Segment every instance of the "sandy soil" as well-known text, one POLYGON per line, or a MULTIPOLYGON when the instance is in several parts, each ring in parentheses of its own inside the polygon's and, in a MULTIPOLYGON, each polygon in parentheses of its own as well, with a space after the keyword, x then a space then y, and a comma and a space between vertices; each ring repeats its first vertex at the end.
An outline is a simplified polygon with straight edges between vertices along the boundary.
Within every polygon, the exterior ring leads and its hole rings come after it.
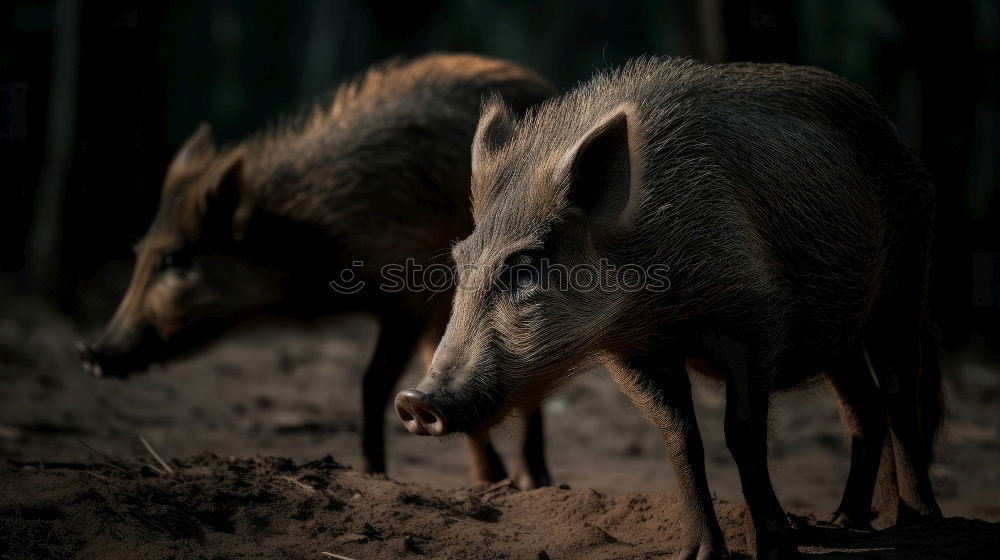
MULTIPOLYGON (((86 541, 96 548, 79 556, 92 558, 141 547, 150 558, 225 550, 254 557, 314 557, 323 550, 357 558, 387 558, 416 554, 445 558, 658 558, 670 551, 679 521, 670 492, 675 488, 659 435, 600 370, 590 373, 546 405, 549 463, 555 482, 572 488, 526 492, 466 487, 465 443, 458 439, 435 440, 408 435, 388 410, 389 481, 313 462, 328 454, 347 467, 359 464, 359 377, 373 345, 374 324, 361 315, 310 326, 279 324, 247 327, 195 356, 125 381, 89 379, 75 363, 71 343, 81 335, 70 322, 40 301, 7 296, 0 299, 0 458, 13 461, 1 477, 3 538, 27 547, 24 535, 43 536, 69 553, 86 541), (129 475, 90 464, 108 462, 89 448, 111 458, 153 463, 138 437, 143 436, 165 457, 187 457, 208 451, 222 457, 278 456, 291 458, 303 467, 273 459, 229 461, 200 456, 178 463, 176 476, 129 475), (178 527, 156 525, 162 516, 177 516, 178 527), (258 486, 268 499, 248 499, 258 486), (16 466, 42 461, 50 468, 16 466), (155 504, 153 520, 142 517, 155 504)), ((834 405, 823 386, 784 395, 778 401, 771 453, 771 473, 780 499, 789 511, 798 512, 815 546, 866 551, 865 558, 979 558, 973 547, 996 551, 997 524, 951 519, 927 528, 860 534, 835 530, 820 523, 837 506, 849 461, 834 405)), ((970 350, 949 356, 946 365, 951 409, 932 477, 945 515, 1000 521, 1000 381, 995 356, 970 350)), ((712 489, 720 500, 740 502, 738 477, 722 438, 722 396, 711 382, 699 382, 696 397, 712 489)), ((736 506, 720 503, 720 512, 732 547, 742 547, 736 506)), ((513 443, 502 429, 495 435, 502 450, 513 443)), ((411 383, 420 373, 415 366, 403 383, 411 383)), ((848 557, 841 550, 823 558, 848 557)))

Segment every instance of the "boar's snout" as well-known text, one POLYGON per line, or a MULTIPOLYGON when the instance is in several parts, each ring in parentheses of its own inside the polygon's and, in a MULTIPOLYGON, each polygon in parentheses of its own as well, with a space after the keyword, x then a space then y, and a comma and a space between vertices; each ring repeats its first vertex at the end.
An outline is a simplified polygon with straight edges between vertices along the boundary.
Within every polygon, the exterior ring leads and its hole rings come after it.
POLYGON ((84 370, 92 376, 96 378, 114 377, 121 378, 127 377, 129 373, 145 368, 146 364, 142 364, 126 355, 105 350, 98 344, 92 345, 77 341, 76 346, 77 355, 84 370))
POLYGON ((78 358, 81 362, 83 369, 94 377, 99 378, 104 377, 103 369, 91 347, 82 341, 78 341, 75 346, 78 358))
POLYGON ((449 432, 443 415, 438 408, 431 403, 427 395, 420 391, 413 389, 407 389, 402 391, 396 396, 394 405, 398 415, 409 432, 420 435, 442 436, 449 432))
POLYGON ((135 329, 122 335, 116 331, 106 331, 93 343, 77 342, 75 348, 83 369, 95 378, 124 378, 135 372, 140 372, 145 370, 162 356, 162 342, 147 329, 135 329))

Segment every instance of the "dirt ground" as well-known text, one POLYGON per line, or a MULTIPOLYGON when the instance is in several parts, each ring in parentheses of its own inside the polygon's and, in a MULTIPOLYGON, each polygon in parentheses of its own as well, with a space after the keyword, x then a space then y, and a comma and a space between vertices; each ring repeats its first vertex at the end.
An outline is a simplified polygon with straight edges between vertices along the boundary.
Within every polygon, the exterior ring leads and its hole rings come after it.
MULTIPOLYGON (((126 381, 90 379, 76 364, 71 343, 83 334, 45 303, 27 297, 0 297, 0 459, 8 460, 0 475, 0 537, 14 557, 324 558, 324 551, 352 558, 658 558, 670 555, 681 521, 660 436, 600 370, 588 374, 546 405, 547 455, 555 483, 570 486, 523 492, 505 486, 467 487, 465 444, 458 438, 439 440, 409 436, 388 410, 389 479, 367 476, 339 467, 359 465, 360 375, 373 346, 374 323, 362 316, 347 316, 316 325, 272 324, 245 328, 196 355, 126 381), (190 458, 172 462, 175 473, 160 475, 139 463, 156 465, 139 440, 141 435, 165 458, 190 458), (99 454, 127 462, 126 473, 108 466, 99 454)), ((1000 383, 996 356, 969 348, 946 356, 950 411, 932 478, 947 520, 919 528, 866 533, 840 531, 822 523, 838 503, 848 467, 848 455, 834 405, 823 386, 785 394, 776 405, 770 467, 778 496, 803 527, 803 550, 827 558, 992 558, 1000 542, 1000 383)), ((731 548, 741 550, 740 497, 737 474, 722 437, 723 400, 718 387, 707 381, 697 383, 696 402, 706 449, 710 482, 731 548)), ((511 447, 514 439, 500 429, 496 435, 501 450, 511 447)), ((403 384, 410 384, 421 372, 414 366, 403 384)))
MULTIPOLYGON (((170 465, 173 473, 160 474, 137 465, 43 468, 33 466, 5 469, 1 474, 0 537, 8 543, 13 557, 151 558, 335 558, 368 559, 403 558, 510 559, 627 559, 666 558, 678 548, 676 528, 682 520, 680 505, 672 494, 625 494, 611 497, 594 491, 553 488, 519 492, 506 483, 449 490, 358 474, 327 458, 300 465, 280 458, 226 459, 205 453, 170 465)), ((805 558, 841 559, 858 557, 903 559, 990 558, 1000 544, 998 525, 958 517, 907 529, 894 529, 868 534, 833 528, 807 514, 794 515, 793 520, 803 528, 800 546, 805 558)), ((719 501, 716 507, 730 548, 744 558, 743 506, 719 501)))

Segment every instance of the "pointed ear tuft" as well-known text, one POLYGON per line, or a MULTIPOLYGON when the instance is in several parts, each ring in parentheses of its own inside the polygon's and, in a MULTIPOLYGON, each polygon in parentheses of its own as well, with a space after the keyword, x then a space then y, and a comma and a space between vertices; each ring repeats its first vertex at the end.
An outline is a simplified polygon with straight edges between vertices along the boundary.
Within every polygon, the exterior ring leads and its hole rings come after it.
POLYGON ((475 174, 487 157, 499 151, 509 140, 513 132, 513 124, 506 104, 498 98, 494 98, 485 105, 475 133, 472 148, 472 170, 475 174))
POLYGON ((563 157, 557 165, 554 176, 557 183, 565 186, 569 203, 582 211, 588 222, 600 224, 616 220, 628 206, 630 198, 634 197, 640 162, 640 149, 635 141, 637 120, 634 106, 627 104, 617 108, 591 128, 563 157))
POLYGON ((170 165, 170 172, 182 171, 193 165, 201 163, 214 156, 216 152, 216 147, 213 139, 210 125, 206 123, 202 123, 178 151, 170 165))

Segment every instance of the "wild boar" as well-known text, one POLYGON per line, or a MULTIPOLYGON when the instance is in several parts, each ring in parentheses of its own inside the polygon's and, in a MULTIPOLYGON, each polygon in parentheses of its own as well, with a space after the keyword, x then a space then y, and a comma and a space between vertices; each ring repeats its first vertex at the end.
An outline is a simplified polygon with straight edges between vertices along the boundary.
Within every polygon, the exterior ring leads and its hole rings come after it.
POLYGON ((776 391, 825 378, 838 398, 852 441, 854 461, 837 519, 845 525, 867 525, 888 416, 898 485, 901 524, 941 516, 928 475, 930 433, 939 414, 940 383, 927 309, 928 249, 934 212, 934 189, 928 173, 863 89, 820 69, 782 65, 733 64, 709 65, 673 58, 644 58, 599 76, 517 119, 501 99, 485 104, 473 145, 473 233, 452 248, 460 280, 448 326, 422 382, 396 397, 397 412, 410 432, 440 435, 455 431, 480 433, 513 409, 530 409, 575 374, 600 362, 663 435, 689 515, 681 559, 720 558, 726 552, 706 479, 703 448, 693 411, 688 369, 725 380, 725 437, 738 468, 749 513, 747 532, 751 550, 760 558, 797 558, 791 526, 773 491, 767 467, 767 430, 770 398, 776 391), (605 281, 587 283, 581 269, 605 281), (666 266, 669 282, 655 281, 666 266))
MULTIPOLYGON (((312 317, 350 309, 374 313, 381 324, 378 341, 363 381, 363 452, 368 472, 384 472, 383 414, 397 379, 416 350, 425 346, 428 360, 446 323, 450 296, 412 289, 382 290, 381 270, 387 265, 427 266, 446 253, 451 243, 472 231, 468 208, 470 171, 469 152, 484 95, 499 95, 518 112, 554 94, 553 86, 534 72, 509 62, 466 54, 433 54, 409 61, 395 60, 378 65, 336 90, 331 99, 297 121, 267 129, 231 147, 217 148, 207 125, 201 126, 179 151, 167 171, 158 211, 148 231, 136 248, 136 263, 130 286, 108 326, 94 343, 78 347, 85 368, 97 376, 122 376, 206 343, 223 327, 237 322, 248 313, 265 309, 312 317), (338 294, 327 285, 349 270, 356 275, 338 294)), ((541 433, 533 432, 514 474, 525 486, 548 481, 539 446, 541 433)), ((485 436, 472 444, 473 480, 495 480, 507 475, 485 436)), ((540 418, 534 417, 531 429, 540 430, 540 418)))

